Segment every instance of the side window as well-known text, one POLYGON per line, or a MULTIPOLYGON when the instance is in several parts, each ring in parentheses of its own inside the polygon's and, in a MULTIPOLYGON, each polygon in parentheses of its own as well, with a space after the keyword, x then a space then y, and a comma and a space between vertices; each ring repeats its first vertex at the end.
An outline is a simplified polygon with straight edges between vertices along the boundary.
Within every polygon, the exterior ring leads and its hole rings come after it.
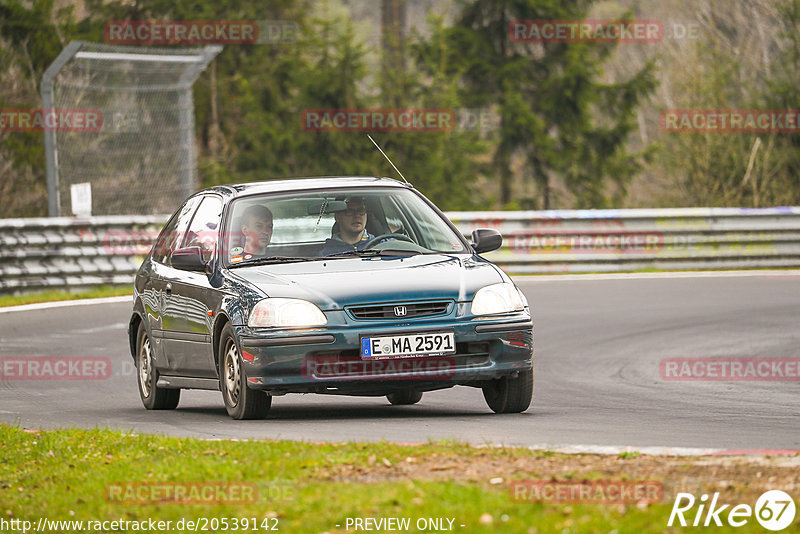
POLYGON ((394 199, 388 196, 382 196, 380 200, 384 212, 389 233, 400 233, 415 237, 415 236, 409 234, 412 230, 406 222, 405 218, 395 203, 394 199))
POLYGON ((153 260, 163 264, 169 264, 169 259, 173 250, 179 247, 200 198, 192 198, 185 203, 167 224, 159 236, 154 246, 153 256, 153 260))
POLYGON ((201 248, 203 260, 207 262, 212 258, 216 249, 223 206, 222 200, 218 197, 214 196, 205 196, 200 204, 188 228, 185 238, 181 247, 199 246, 201 248))
POLYGON ((409 218, 414 221, 414 225, 419 233, 419 244, 432 250, 445 251, 462 251, 464 247, 456 239, 446 222, 428 208, 425 204, 423 200, 415 196, 407 195, 407 201, 403 203, 404 211, 408 213, 409 218))

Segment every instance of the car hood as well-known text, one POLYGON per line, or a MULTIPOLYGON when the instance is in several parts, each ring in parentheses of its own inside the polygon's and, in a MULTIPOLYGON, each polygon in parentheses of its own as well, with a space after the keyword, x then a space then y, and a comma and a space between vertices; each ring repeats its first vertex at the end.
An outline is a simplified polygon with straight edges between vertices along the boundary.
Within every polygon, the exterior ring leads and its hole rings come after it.
POLYGON ((462 302, 471 300, 478 289, 487 285, 507 281, 506 277, 489 262, 477 256, 417 255, 403 258, 390 257, 349 258, 235 268, 231 273, 256 287, 270 297, 299 298, 311 301, 324 310, 339 310, 346 306, 372 303, 435 299, 451 299, 462 302))

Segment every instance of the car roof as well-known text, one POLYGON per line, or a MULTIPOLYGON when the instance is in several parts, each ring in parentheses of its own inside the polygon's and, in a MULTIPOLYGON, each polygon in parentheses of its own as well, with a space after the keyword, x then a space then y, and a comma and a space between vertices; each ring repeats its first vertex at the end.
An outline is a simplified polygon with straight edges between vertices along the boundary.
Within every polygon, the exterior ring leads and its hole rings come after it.
POLYGON ((307 177, 303 178, 279 179, 245 183, 220 185, 206 189, 200 193, 213 191, 230 195, 234 197, 262 193, 300 191, 331 188, 375 186, 387 187, 410 188, 411 185, 397 180, 385 177, 307 177))

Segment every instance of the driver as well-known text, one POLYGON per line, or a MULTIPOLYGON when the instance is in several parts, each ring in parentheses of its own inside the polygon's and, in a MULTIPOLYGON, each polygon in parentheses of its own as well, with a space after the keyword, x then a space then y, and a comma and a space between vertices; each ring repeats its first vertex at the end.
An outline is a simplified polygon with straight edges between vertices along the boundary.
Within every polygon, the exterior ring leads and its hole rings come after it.
POLYGON ((241 232, 244 237, 243 255, 264 256, 268 255, 266 249, 271 240, 273 231, 273 214, 266 206, 260 205, 255 205, 247 208, 244 213, 241 224, 241 232))
POLYGON ((363 197, 351 197, 346 200, 347 209, 333 214, 339 230, 333 232, 331 238, 327 239, 319 255, 323 256, 357 250, 363 250, 364 246, 374 237, 366 230, 367 214, 366 207, 363 197))

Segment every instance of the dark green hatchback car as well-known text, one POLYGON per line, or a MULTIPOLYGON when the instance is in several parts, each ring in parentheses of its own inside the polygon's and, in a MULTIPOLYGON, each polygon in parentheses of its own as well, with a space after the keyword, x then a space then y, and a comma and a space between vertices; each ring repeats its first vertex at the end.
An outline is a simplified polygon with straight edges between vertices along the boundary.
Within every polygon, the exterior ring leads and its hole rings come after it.
POLYGON ((301 178, 297 179, 213 187, 191 196, 168 221, 136 275, 129 339, 136 365, 141 400, 147 409, 173 409, 178 405, 181 389, 220 390, 228 413, 237 420, 265 417, 274 396, 290 393, 320 393, 387 397, 392 404, 407 405, 420 401, 423 392, 463 385, 482 388, 488 406, 496 413, 522 412, 530 406, 533 389, 533 339, 530 309, 524 296, 504 272, 479 254, 499 248, 503 238, 494 229, 475 230, 469 244, 444 214, 412 186, 389 178, 301 178))

